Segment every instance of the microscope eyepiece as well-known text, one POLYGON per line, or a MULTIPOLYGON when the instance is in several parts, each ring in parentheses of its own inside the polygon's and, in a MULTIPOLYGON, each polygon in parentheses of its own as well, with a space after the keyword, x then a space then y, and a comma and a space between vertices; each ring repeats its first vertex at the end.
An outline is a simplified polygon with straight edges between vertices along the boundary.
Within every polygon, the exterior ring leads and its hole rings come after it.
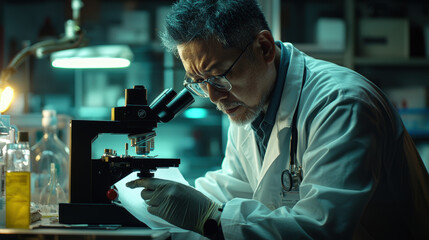
POLYGON ((167 89, 158 96, 150 106, 150 107, 159 118, 161 122, 168 122, 174 118, 178 114, 179 114, 195 101, 191 93, 187 89, 183 89, 180 93, 176 95, 175 91, 171 89, 167 89))

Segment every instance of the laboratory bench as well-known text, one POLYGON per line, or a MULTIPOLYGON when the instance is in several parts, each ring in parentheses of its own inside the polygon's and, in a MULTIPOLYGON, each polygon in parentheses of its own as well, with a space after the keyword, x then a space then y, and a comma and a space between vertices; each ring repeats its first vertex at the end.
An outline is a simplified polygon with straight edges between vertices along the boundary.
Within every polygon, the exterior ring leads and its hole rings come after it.
POLYGON ((171 239, 170 234, 168 230, 153 230, 146 227, 124 227, 112 225, 105 225, 89 226, 80 224, 78 225, 73 225, 53 224, 47 223, 47 220, 41 220, 45 222, 39 221, 31 225, 30 229, 12 229, 0 228, 0 240, 14 240, 18 239, 23 240, 47 240, 51 239, 60 240, 75 240, 80 239, 87 240, 113 240, 117 239, 124 240, 128 239, 143 240, 160 240, 171 239))
POLYGON ((102 240, 107 239, 112 240, 116 239, 120 240, 133 239, 137 240, 140 239, 153 239, 158 240, 170 239, 170 233, 166 230, 154 230, 147 228, 121 227, 120 228, 111 230, 104 230, 85 228, 76 229, 56 228, 19 229, 0 229, 0 240, 14 240, 18 239, 23 240, 46 240, 50 239, 61 240, 75 240, 80 239, 102 240))
POLYGON ((108 229, 100 230, 102 229, 79 228, 47 228, 25 229, 0 229, 0 240, 13 240, 17 239, 28 240, 45 240, 49 239, 62 240, 81 239, 102 240, 107 239, 111 240, 118 239, 124 240, 129 239, 140 239, 144 240, 149 239, 159 240, 170 239, 170 233, 166 230, 154 230, 147 228, 125 227, 121 227, 117 229, 108 229))

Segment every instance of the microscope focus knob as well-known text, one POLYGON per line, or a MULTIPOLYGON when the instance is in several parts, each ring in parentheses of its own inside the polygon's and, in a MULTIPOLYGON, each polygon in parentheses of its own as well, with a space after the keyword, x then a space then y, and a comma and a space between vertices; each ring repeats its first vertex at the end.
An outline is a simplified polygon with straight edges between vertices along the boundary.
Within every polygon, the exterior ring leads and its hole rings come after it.
POLYGON ((107 198, 112 201, 116 200, 118 196, 118 194, 116 190, 114 189, 109 189, 106 194, 107 198))

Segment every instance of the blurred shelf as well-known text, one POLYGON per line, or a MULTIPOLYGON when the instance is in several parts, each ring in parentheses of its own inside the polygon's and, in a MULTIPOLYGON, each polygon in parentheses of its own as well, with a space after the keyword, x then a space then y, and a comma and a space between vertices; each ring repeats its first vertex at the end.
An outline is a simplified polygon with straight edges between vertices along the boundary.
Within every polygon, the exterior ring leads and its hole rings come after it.
POLYGON ((311 43, 293 43, 296 48, 308 55, 315 58, 320 59, 332 62, 343 65, 345 58, 345 49, 333 49, 325 46, 325 47, 317 44, 311 43))
POLYGON ((410 130, 409 133, 412 138, 416 141, 422 141, 424 140, 429 141, 429 130, 410 130))
POLYGON ((425 114, 429 114, 429 108, 400 108, 402 109, 398 109, 398 111, 401 115, 404 114, 421 114, 419 115, 425 114))
POLYGON ((385 57, 381 58, 357 57, 354 60, 355 67, 356 66, 384 66, 395 67, 399 66, 416 67, 429 67, 429 58, 392 58, 385 57))
POLYGON ((429 122, 426 121, 429 119, 429 108, 407 108, 403 109, 398 109, 398 110, 410 136, 415 140, 421 141, 424 140, 429 140, 429 122))
POLYGON ((309 55, 313 57, 319 59, 335 63, 340 65, 344 65, 345 59, 345 55, 342 53, 311 53, 310 51, 309 55))

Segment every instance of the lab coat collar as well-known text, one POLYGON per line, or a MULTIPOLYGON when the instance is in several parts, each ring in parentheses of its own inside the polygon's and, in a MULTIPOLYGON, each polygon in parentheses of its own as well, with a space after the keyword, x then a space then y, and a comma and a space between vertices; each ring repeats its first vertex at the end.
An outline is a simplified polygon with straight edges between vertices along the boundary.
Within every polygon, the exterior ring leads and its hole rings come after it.
MULTIPOLYGON (((289 69, 287 74, 280 104, 277 114, 276 121, 274 126, 268 143, 267 150, 259 177, 257 189, 264 189, 260 187, 266 175, 278 174, 280 176, 281 172, 288 166, 289 153, 290 129, 294 113, 296 110, 300 94, 302 90, 302 83, 304 75, 305 62, 303 53, 293 47, 293 45, 289 43, 284 43, 290 53, 290 62, 289 69), (282 168, 277 166, 285 166, 282 168), (274 161, 277 163, 273 165, 274 161)), ((255 197, 259 198, 257 193, 255 191, 255 197)), ((277 187, 278 183, 274 182, 273 184, 277 187)))
MULTIPOLYGON (((302 52, 297 49, 290 43, 283 43, 287 49, 290 55, 289 66, 282 94, 282 97, 280 101, 280 105, 277 112, 275 124, 279 124, 279 128, 290 127, 292 123, 292 118, 298 103, 298 99, 301 91, 304 74, 304 56, 302 52)), ((252 131, 251 124, 247 124, 242 127, 247 131, 252 131)), ((271 133, 271 139, 273 136, 271 133)))
MULTIPOLYGON (((256 151, 250 152, 246 151, 244 155, 247 161, 251 162, 255 169, 253 169, 255 176, 259 176, 256 182, 252 182, 251 185, 255 192, 254 198, 260 200, 267 197, 262 196, 264 193, 259 190, 264 188, 266 184, 271 185, 270 189, 277 186, 280 182, 280 173, 288 166, 289 152, 290 130, 292 119, 298 103, 298 99, 301 91, 304 74, 304 54, 297 49, 290 43, 284 43, 290 54, 290 60, 289 69, 287 74, 280 104, 276 117, 276 121, 273 127, 268 144, 266 154, 262 162, 260 156, 256 151), (278 182, 270 183, 263 183, 265 175, 277 174, 280 170, 278 182), (277 163, 273 165, 274 161, 277 163)), ((257 145, 253 131, 249 123, 243 126, 248 135, 241 144, 241 149, 248 149, 250 146, 254 146, 253 149, 257 149, 257 145)))
POLYGON ((304 76, 305 61, 303 53, 297 49, 290 43, 284 43, 286 47, 290 53, 290 64, 286 79, 281 102, 278 110, 277 115, 276 123, 279 124, 279 128, 290 127, 292 123, 292 119, 297 106, 299 97, 302 90, 302 83, 304 76))
POLYGON ((290 145, 283 141, 289 141, 289 139, 279 139, 285 136, 278 136, 283 133, 283 128, 290 128, 292 123, 292 119, 297 106, 301 91, 304 74, 304 58, 303 54, 289 43, 284 43, 291 55, 290 64, 288 73, 286 77, 284 88, 280 105, 278 110, 275 124, 268 143, 267 150, 268 155, 265 156, 262 168, 262 176, 275 159, 276 160, 280 153, 280 149, 284 151, 285 146, 289 146, 290 145))

